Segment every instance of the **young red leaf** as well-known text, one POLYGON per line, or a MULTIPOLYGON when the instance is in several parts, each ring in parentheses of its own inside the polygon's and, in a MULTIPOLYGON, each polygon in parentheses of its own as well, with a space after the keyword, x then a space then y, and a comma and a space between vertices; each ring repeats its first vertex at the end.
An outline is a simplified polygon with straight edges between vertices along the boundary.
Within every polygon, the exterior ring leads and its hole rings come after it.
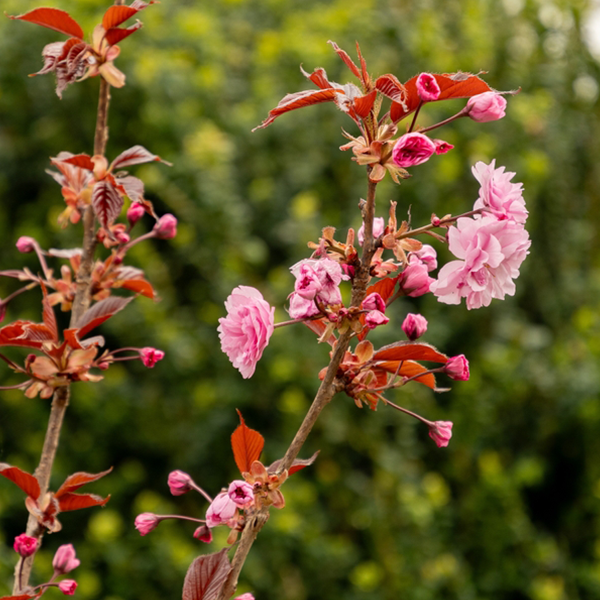
POLYGON ((64 493, 58 500, 59 507, 61 512, 77 510, 95 506, 104 506, 110 500, 110 495, 104 498, 94 494, 86 494, 64 493))
POLYGON ((9 16, 10 19, 22 20, 43 26, 67 35, 76 37, 81 39, 85 36, 80 25, 65 11, 54 8, 36 8, 22 15, 16 16, 9 16))
POLYGON ((141 279, 128 279, 130 280, 118 281, 120 280, 115 281, 115 285, 112 287, 121 287, 140 294, 154 300, 154 290, 152 286, 148 281, 141 279))
MULTIPOLYGON (((31 332, 31 327, 37 325, 29 321, 17 321, 13 323, 0 328, 0 346, 13 346, 33 348, 38 349, 42 347, 42 342, 37 339, 23 337, 27 330, 28 327, 31 332)), ((46 327, 42 325, 41 327, 46 327)), ((49 337, 45 339, 50 339, 49 337)))
MULTIPOLYGON (((320 451, 316 451, 310 458, 306 459, 294 459, 294 460, 291 466, 288 470, 288 475, 291 475, 296 472, 314 463, 320 451)), ((276 473, 283 459, 278 459, 268 467, 267 471, 270 474, 276 473)))
POLYGON ((373 90, 373 91, 366 95, 355 98, 353 102, 353 106, 356 113, 359 117, 364 119, 370 112, 374 104, 377 94, 377 90, 373 90))
POLYGON ((138 10, 129 6, 119 5, 121 6, 111 6, 105 13, 102 20, 102 25, 105 30, 108 30, 119 25, 130 18, 138 12, 138 10))
POLYGON ((41 284, 43 292, 43 298, 42 302, 43 308, 43 320, 45 327, 49 330, 52 337, 52 341, 58 341, 58 328, 55 314, 51 304, 49 302, 45 285, 44 286, 43 281, 41 284))
POLYGON ((108 30, 105 35, 105 39, 110 46, 117 44, 124 39, 128 37, 143 26, 139 19, 136 23, 126 28, 121 28, 115 27, 108 30))
POLYGON ((155 161, 159 161, 171 166, 171 163, 166 162, 158 156, 151 153, 141 145, 136 145, 123 152, 114 159, 111 165, 111 169, 113 172, 128 166, 155 161))
POLYGON ((80 340, 90 331, 107 320, 126 306, 133 298, 125 298, 116 296, 112 296, 94 304, 88 311, 83 314, 78 325, 77 335, 80 340))
POLYGON ((4 596, 0 598, 0 600, 29 600, 32 598, 36 598, 40 596, 42 592, 37 593, 39 594, 25 594, 14 596, 4 596))
POLYGON ((144 198, 144 184, 139 178, 132 176, 116 177, 117 188, 129 198, 133 202, 143 203, 144 198))
POLYGON ((316 69, 310 74, 300 67, 300 69, 304 76, 310 80, 321 89, 333 88, 332 84, 329 81, 325 69, 321 68, 316 69))
POLYGON ((50 341, 55 342, 57 341, 56 331, 49 328, 46 324, 30 323, 26 323, 23 327, 23 332, 20 338, 25 341, 40 342, 50 341))
POLYGON ((392 74, 387 74, 379 77, 375 82, 375 87, 380 93, 396 102, 403 104, 406 94, 405 86, 392 74))
POLYGON ((383 347, 374 354, 372 361, 391 361, 416 360, 422 360, 435 362, 445 364, 449 358, 445 354, 441 353, 431 345, 425 343, 401 341, 383 347))
POLYGON ((76 349, 82 349, 83 347, 80 342, 77 336, 78 328, 68 329, 63 331, 63 336, 66 342, 71 348, 76 349))
POLYGON ((0 463, 0 474, 14 483, 28 496, 36 500, 39 498, 41 492, 39 484, 37 480, 34 476, 6 463, 0 463))
POLYGON ((119 215, 123 206, 123 199, 117 190, 110 181, 109 179, 103 179, 94 185, 92 193, 92 206, 97 217, 101 225, 108 231, 114 221, 119 215))
POLYGON ((225 547, 219 552, 214 554, 204 555, 198 557, 193 561, 188 570, 184 581, 183 590, 183 600, 212 600, 216 599, 225 581, 231 570, 231 566, 227 554, 229 548, 225 547))
POLYGON ((62 160, 57 157, 52 159, 53 163, 58 161, 70 164, 90 171, 94 171, 94 164, 89 155, 82 153, 62 160))
MULTIPOLYGON (((406 377, 411 378, 427 371, 428 369, 419 363, 412 361, 387 361, 379 364, 375 370, 375 373, 381 369, 388 373, 396 374, 401 377, 406 377)), ((428 373, 416 378, 415 381, 424 385, 435 391, 444 391, 437 388, 434 374, 428 373)))
POLYGON ((354 63, 347 53, 343 50, 339 48, 335 42, 329 40, 328 43, 332 45, 333 49, 334 49, 357 78, 361 79, 361 74, 358 68, 354 63))
POLYGON ((234 455, 234 459, 241 473, 249 472, 253 462, 258 460, 264 446, 264 438, 260 433, 247 427, 239 410, 237 410, 240 420, 240 424, 233 433, 231 437, 231 442, 234 455))
POLYGON ((84 472, 78 472, 68 476, 66 480, 55 494, 55 498, 59 498, 64 494, 76 491, 77 489, 86 484, 97 480, 105 476, 111 472, 113 468, 112 467, 104 471, 96 474, 92 474, 84 472))

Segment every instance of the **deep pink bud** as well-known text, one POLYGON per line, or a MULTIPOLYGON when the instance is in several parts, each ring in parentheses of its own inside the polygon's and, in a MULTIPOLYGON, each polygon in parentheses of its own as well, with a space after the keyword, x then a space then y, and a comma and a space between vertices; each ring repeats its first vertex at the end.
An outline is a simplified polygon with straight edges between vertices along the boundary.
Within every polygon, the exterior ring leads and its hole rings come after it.
POLYGON ((373 310, 367 314, 365 318, 365 324, 364 324, 367 329, 373 329, 380 325, 384 325, 389 322, 389 318, 387 317, 381 312, 377 310, 373 310))
POLYGON ((177 233, 177 219, 171 214, 164 214, 159 220, 156 224, 153 229, 157 238, 160 239, 171 239, 175 237, 177 233))
POLYGON ((374 292, 365 297, 362 303, 362 309, 369 311, 376 310, 385 313, 386 307, 385 301, 383 299, 378 293, 374 292))
MULTIPOLYGON (((383 217, 375 217, 373 220, 373 238, 376 239, 380 237, 384 233, 385 227, 385 221, 383 217)), ((357 233, 357 238, 360 246, 364 245, 364 222, 359 229, 357 233)))
POLYGON ((128 210, 126 215, 129 222, 131 226, 135 225, 144 215, 146 211, 143 206, 139 203, 136 202, 131 204, 128 210))
POLYGON ((122 231, 116 231, 115 233, 115 237, 117 241, 121 244, 126 244, 130 241, 130 237, 126 232, 122 231))
POLYGON ((31 237, 27 236, 21 236, 17 241, 16 246, 20 253, 29 253, 34 251, 37 243, 35 239, 31 237))
POLYGON ((209 527, 214 527, 218 525, 225 524, 237 513, 237 505, 234 503, 226 492, 222 492, 217 495, 209 507, 206 514, 206 522, 209 527))
POLYGON ((30 556, 34 554, 38 547, 38 540, 35 538, 24 533, 15 537, 13 548, 21 557, 25 558, 30 556))
POLYGON ((172 495, 177 496, 185 494, 193 489, 193 481, 187 473, 179 470, 175 470, 168 475, 168 484, 172 495))
POLYGON ((429 435, 435 442, 438 447, 446 447, 448 444, 452 436, 452 431, 453 423, 448 421, 437 421, 429 425, 429 435))
POLYGON ((448 376, 455 380, 467 381, 470 375, 469 370, 469 363, 465 356, 461 354, 450 358, 444 366, 444 370, 448 376))
POLYGON ((211 529, 206 525, 202 525, 196 529, 193 535, 193 537, 197 539, 206 543, 210 543, 213 539, 211 529))
POLYGON ((235 480, 229 485, 228 492, 229 497, 239 508, 245 508, 254 502, 253 486, 243 480, 235 480))
POLYGON ((145 366, 149 368, 153 368, 158 361, 163 359, 166 354, 162 351, 151 347, 146 347, 140 350, 140 358, 145 366))
POLYGON ((486 122, 500 119, 505 116, 506 100, 503 96, 495 92, 486 92, 472 97, 467 101, 468 116, 475 121, 480 122, 486 122))
POLYGON ((252 593, 245 593, 241 595, 233 599, 236 600, 255 600, 255 598, 252 593))
POLYGON ((58 587, 63 594, 68 595, 74 595, 77 587, 77 581, 69 579, 66 579, 59 582, 58 587))
POLYGON ((438 100, 441 91, 437 82, 434 76, 428 73, 421 73, 418 77, 416 83, 417 92, 421 100, 425 102, 438 100))
POLYGON ((437 155, 444 154, 448 152, 454 148, 452 144, 440 139, 434 139, 433 141, 435 145, 435 152, 437 155))
POLYGON ((355 275, 355 268, 353 265, 349 265, 345 263, 342 263, 341 266, 346 276, 350 277, 348 278, 353 278, 355 275))
POLYGON ((431 284, 435 280, 429 276, 426 263, 412 253, 409 258, 409 262, 400 276, 399 283, 400 287, 405 294, 412 297, 418 297, 428 292, 431 284))
POLYGON ((160 516, 152 513, 146 512, 147 513, 142 513, 135 518, 134 524, 136 528, 139 532, 141 536, 145 536, 156 528, 162 519, 160 516))
POLYGON ((427 161, 436 152, 436 147, 433 141, 423 134, 416 132, 412 132, 401 136, 397 141, 393 149, 392 154, 393 161, 400 167, 406 168, 418 165, 427 161))
POLYGON ((437 255, 435 250, 432 246, 427 244, 423 244, 420 250, 415 251, 412 253, 420 259, 426 266, 428 272, 429 272, 437 268, 437 255))
POLYGON ((402 325, 402 329, 409 339, 412 341, 422 336, 426 332, 428 323, 426 319, 422 315, 409 313, 404 320, 402 325))
POLYGON ((76 568, 80 565, 80 561, 76 557, 75 550, 72 544, 66 544, 60 546, 55 553, 52 564, 54 569, 55 574, 65 574, 76 568))

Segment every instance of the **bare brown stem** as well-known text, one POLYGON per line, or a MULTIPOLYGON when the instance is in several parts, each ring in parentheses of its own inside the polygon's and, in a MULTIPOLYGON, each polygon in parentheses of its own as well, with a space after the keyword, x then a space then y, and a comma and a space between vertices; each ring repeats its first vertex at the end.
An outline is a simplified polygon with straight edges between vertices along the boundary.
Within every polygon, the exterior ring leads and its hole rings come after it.
MULTIPOLYGON (((305 417, 281 462, 278 471, 280 473, 289 468, 297 456, 321 413, 336 393, 342 389, 340 383, 336 381, 336 376, 352 336, 353 331, 349 330, 340 336, 335 345, 331 359, 323 380, 305 417)), ((359 307, 365 296, 370 276, 370 263, 376 248, 373 236, 373 223, 377 182, 369 181, 367 199, 362 208, 365 232, 362 256, 353 281, 351 301, 351 307, 359 307)), ((245 527, 232 561, 232 569, 219 594, 218 600, 229 600, 235 591, 240 573, 249 552, 258 534, 268 519, 268 512, 260 513, 245 527)))

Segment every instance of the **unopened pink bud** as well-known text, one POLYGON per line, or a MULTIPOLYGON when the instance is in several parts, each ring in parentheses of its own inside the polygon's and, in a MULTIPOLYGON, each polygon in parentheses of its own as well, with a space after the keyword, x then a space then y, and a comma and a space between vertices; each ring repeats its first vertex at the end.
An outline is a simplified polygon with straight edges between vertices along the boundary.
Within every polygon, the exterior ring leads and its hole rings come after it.
POLYGON ((156 528, 162 519, 160 516, 153 513, 145 512, 147 513, 142 513, 135 518, 134 524, 136 528, 139 532, 141 536, 145 536, 156 528))
POLYGON ((132 203, 127 211, 126 217, 129 222, 131 226, 135 225, 144 215, 146 211, 141 204, 136 202, 137 203, 132 203))
MULTIPOLYGON (((376 239, 380 237, 384 233, 385 227, 385 221, 383 217, 375 217, 373 220, 373 238, 376 239)), ((357 233, 357 238, 360 246, 364 245, 364 222, 359 229, 357 233)))
POLYGON ((455 380, 466 381, 469 379, 470 374, 468 361, 465 356, 461 354, 450 358, 444 366, 444 370, 448 376, 455 380))
POLYGON ((387 317, 381 312, 377 310, 373 310, 367 314, 365 318, 365 327, 368 329, 373 329, 378 326, 387 324, 389 322, 389 318, 387 317))
POLYGON ((193 537, 201 541, 206 543, 210 543, 213 538, 211 530, 207 525, 202 525, 196 529, 193 535, 193 537))
POLYGON ((63 594, 68 595, 74 595, 77 587, 77 581, 69 579, 66 579, 59 582, 58 587, 63 594))
POLYGON ((55 574, 65 574, 76 568, 80 565, 80 561, 76 557, 75 550, 72 544, 66 544, 60 546, 55 553, 52 564, 55 572, 55 574))
POLYGON ((409 313, 404 320, 402 325, 402 329, 409 339, 412 341, 422 336, 426 332, 428 323, 426 319, 422 315, 409 313))
POLYGON ((125 244, 129 242, 130 240, 130 236, 125 232, 121 231, 117 231, 116 233, 115 231, 115 237, 117 241, 121 244, 125 244))
POLYGON ((429 425, 429 435, 435 442, 438 447, 447 447, 452 435, 452 431, 453 423, 448 421, 437 421, 429 425))
POLYGON ((420 99, 425 102, 438 100, 441 92, 440 88, 434 76, 428 73, 421 73, 418 77, 416 83, 417 92, 420 99))
POLYGON ((21 557, 25 558, 30 556, 34 554, 38 547, 38 540, 35 538, 24 533, 20 535, 15 537, 13 548, 21 557))
POLYGON ((168 477, 168 484, 172 495, 177 496, 185 494, 193 489, 192 485, 193 481, 189 475, 183 471, 175 470, 170 473, 168 477))
POLYGON ((506 99, 498 93, 489 91, 472 97, 467 101, 468 116, 473 120, 479 122, 486 122, 500 119, 505 117, 506 99))
POLYGON ((454 148, 452 144, 440 139, 434 139, 433 141, 435 145, 435 152, 437 155, 444 154, 448 152, 454 148))
POLYGON ((341 267, 344 272, 348 277, 353 278, 355 275, 355 268, 353 265, 349 265, 345 263, 341 263, 341 267))
POLYGON ((378 293, 374 292, 365 297, 362 303, 362 307, 364 310, 371 311, 376 310, 385 313, 386 307, 385 301, 383 299, 378 293))
POLYGON ((175 237, 177 233, 177 219, 171 214, 164 214, 159 220, 154 227, 155 236, 159 239, 171 239, 175 237))
POLYGON ((253 486, 243 480, 235 480, 229 485, 228 492, 229 498, 239 507, 243 508, 248 506, 254 502, 253 486))
POLYGON ((255 598, 252 593, 245 593, 241 595, 233 599, 235 600, 255 600, 255 598))
POLYGON ((412 132, 403 135, 398 139, 394 146, 392 153, 392 158, 395 163, 402 168, 406 168, 422 164, 428 160, 435 152, 436 148, 434 142, 424 134, 417 132, 412 132))
POLYGON ((27 236, 21 236, 17 241, 16 246, 20 253, 29 253, 34 251, 37 243, 35 239, 31 237, 27 236))
POLYGON ((140 358, 145 366, 148 368, 153 368, 157 362, 163 359, 165 355, 163 351, 150 347, 146 347, 140 350, 140 358))

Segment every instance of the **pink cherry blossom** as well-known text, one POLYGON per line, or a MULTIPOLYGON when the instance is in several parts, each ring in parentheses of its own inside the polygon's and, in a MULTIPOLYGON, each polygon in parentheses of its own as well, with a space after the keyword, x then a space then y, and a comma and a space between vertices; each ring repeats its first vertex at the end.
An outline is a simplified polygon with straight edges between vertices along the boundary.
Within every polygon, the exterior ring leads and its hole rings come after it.
POLYGON ((145 512, 137 516, 134 522, 135 527, 139 532, 141 536, 145 536, 156 528, 163 518, 153 513, 145 512))
MULTIPOLYGON (((303 274, 308 272, 307 266, 311 268, 320 286, 319 292, 315 292, 314 299, 326 305, 334 305, 343 303, 339 286, 342 280, 348 279, 348 275, 345 274, 339 263, 328 258, 320 259, 305 259, 292 266, 290 270, 297 280, 303 278, 303 274)), ((313 281, 313 286, 316 287, 317 283, 313 281)))
POLYGON ((437 255, 436 251, 432 246, 427 244, 423 244, 421 249, 412 252, 411 254, 416 256, 426 265, 428 273, 429 272, 436 269, 438 265, 437 264, 437 255))
POLYGON ((440 88, 434 76, 429 73, 421 73, 418 77, 416 83, 417 92, 420 99, 424 102, 426 102, 438 100, 441 92, 440 88))
POLYGON ((399 138, 394 146, 392 153, 392 160, 399 166, 405 168, 412 167, 426 162, 436 151, 436 147, 433 141, 423 134, 416 132, 412 132, 404 135, 399 138))
POLYGON ((80 562, 76 557, 75 550, 72 544, 66 544, 60 546, 55 553, 52 564, 55 574, 66 574, 79 566, 80 562))
POLYGON ((386 306, 385 302, 379 293, 374 292, 366 296, 362 303, 362 309, 369 311, 377 310, 385 314, 386 306))
POLYGON ((426 332, 428 324, 426 318, 419 314, 415 314, 409 313, 405 318, 402 325, 402 329, 411 342, 420 337, 426 332))
POLYGON ((314 299, 317 293, 323 288, 318 275, 314 268, 309 264, 301 264, 295 284, 295 292, 302 297, 309 300, 314 299))
POLYGON ((505 171, 503 166, 495 168, 495 159, 488 165, 482 162, 477 162, 472 168, 472 173, 481 185, 478 199, 474 205, 474 209, 485 208, 499 219, 508 219, 520 223, 525 223, 528 215, 523 197, 523 183, 510 183, 515 173, 505 171))
POLYGON ((206 543, 210 543, 213 538, 211 530, 207 525, 202 525, 196 529, 193 535, 193 537, 201 541, 206 543))
POLYGON ((378 310, 372 310, 366 315, 364 324, 367 329, 373 329, 378 326, 387 324, 389 322, 389 318, 384 315, 383 313, 378 310))
POLYGON ((27 236, 21 236, 17 241, 16 246, 19 252, 24 253, 29 253, 34 251, 37 244, 36 240, 34 238, 27 236))
POLYGON ((444 154, 448 152, 454 148, 452 144, 440 139, 434 139, 433 141, 435 145, 435 153, 438 155, 444 154))
POLYGON ((223 524, 225 524, 237 514, 238 507, 229 496, 227 492, 222 492, 215 497, 215 498, 208 508, 206 514, 206 525, 211 528, 223 524))
POLYGON ((186 473, 179 470, 175 470, 168 474, 168 485, 172 495, 177 496, 185 494, 193 489, 193 479, 186 473))
POLYGON ((447 446, 452 436, 452 431, 453 423, 449 421, 437 421, 429 424, 429 435, 435 442, 438 448, 447 446))
POLYGON ((228 492, 228 496, 238 507, 243 508, 248 506, 254 502, 254 497, 253 486, 243 480, 235 480, 229 485, 228 492))
POLYGON ((468 310, 490 305, 492 298, 502 299, 507 295, 514 295, 515 291, 514 279, 518 277, 520 266, 527 255, 531 243, 527 232, 522 225, 510 220, 499 220, 492 216, 484 216, 474 219, 464 217, 457 220, 456 226, 450 227, 448 233, 449 249, 459 260, 452 261, 443 266, 438 275, 438 280, 432 283, 430 289, 437 297, 439 301, 448 304, 458 304, 465 297, 468 310))
POLYGON ((274 316, 275 308, 270 306, 264 299, 260 292, 254 288, 246 286, 237 286, 225 302, 227 316, 219 319, 220 324, 218 328, 222 349, 227 355, 233 366, 239 370, 243 378, 250 378, 255 371, 256 365, 268 343, 274 329, 274 316))
POLYGON ((38 547, 38 540, 35 538, 24 533, 15 537, 13 548, 21 557, 25 558, 30 556, 34 554, 38 547))
POLYGON ((468 361, 465 356, 461 354, 450 358, 444 366, 444 372, 450 377, 455 380, 466 381, 469 379, 470 375, 468 361))
POLYGON ((65 579, 58 583, 58 587, 61 592, 65 595, 74 595, 77 587, 77 581, 70 579, 65 579))
POLYGON ((314 300, 309 300, 296 293, 292 293, 289 298, 290 304, 288 311, 291 319, 300 320, 308 319, 321 313, 314 300))
POLYGON ((161 217, 153 228, 156 238, 161 239, 171 239, 175 237, 177 233, 177 219, 171 214, 166 214, 161 217))
MULTIPOLYGON (((374 239, 378 238, 384 233, 385 227, 385 219, 382 217, 375 217, 373 220, 373 235, 374 239)), ((360 246, 364 245, 364 222, 359 229, 357 233, 357 238, 360 246)))
POLYGON ((506 99, 498 93, 489 91, 469 98, 466 108, 468 116, 475 121, 480 122, 486 122, 500 119, 505 116, 506 99))
POLYGON ((165 354, 164 352, 155 348, 151 347, 145 347, 140 350, 140 358, 145 366, 148 368, 153 368, 156 364, 156 363, 164 358, 165 354))
POLYGON ((404 294, 413 297, 417 297, 426 293, 430 290, 430 286, 435 280, 428 275, 428 269, 427 264, 423 261, 415 254, 411 253, 409 257, 408 265, 406 266, 399 279, 399 284, 404 294))
POLYGON ((245 593, 241 595, 233 599, 235 600, 255 600, 255 598, 252 593, 245 593))
POLYGON ((144 215, 146 211, 142 205, 137 202, 132 203, 127 211, 126 216, 131 226, 135 225, 144 215))

